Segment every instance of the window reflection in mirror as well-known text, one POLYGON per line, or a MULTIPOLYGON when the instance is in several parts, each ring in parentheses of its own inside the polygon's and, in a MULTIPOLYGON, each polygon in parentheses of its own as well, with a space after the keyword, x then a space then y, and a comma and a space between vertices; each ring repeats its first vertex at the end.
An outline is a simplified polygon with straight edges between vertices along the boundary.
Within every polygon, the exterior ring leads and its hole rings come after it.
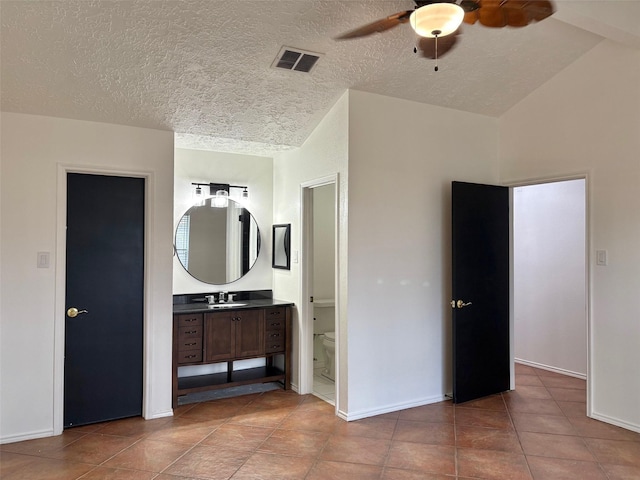
POLYGON ((206 199, 204 204, 191 207, 182 217, 176 229, 175 244, 176 254, 181 264, 191 276, 205 283, 219 285, 234 282, 246 274, 253 266, 258 258, 260 247, 260 234, 256 221, 249 211, 240 204, 229 198, 227 206, 222 208, 212 206, 212 199, 206 199))

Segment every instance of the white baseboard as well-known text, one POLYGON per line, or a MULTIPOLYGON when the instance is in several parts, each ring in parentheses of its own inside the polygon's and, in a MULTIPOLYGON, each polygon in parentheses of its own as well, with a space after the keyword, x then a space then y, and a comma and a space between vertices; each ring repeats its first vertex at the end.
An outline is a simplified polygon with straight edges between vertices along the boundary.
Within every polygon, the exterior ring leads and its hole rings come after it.
POLYGON ((402 410, 426 405, 436 403, 447 400, 446 395, 439 395, 421 399, 411 402, 386 406, 373 409, 347 413, 343 411, 338 411, 338 416, 347 421, 352 421, 402 410))
POLYGON ((555 367, 535 362, 517 358, 514 358, 515 362, 520 364, 536 368, 552 372, 577 378, 584 380, 587 378, 586 374, 575 372, 557 367, 555 367))
POLYGON ((158 412, 151 415, 147 417, 143 417, 147 420, 157 419, 161 418, 170 417, 174 415, 173 410, 167 410, 169 411, 158 412))
POLYGON ((54 430, 42 430, 21 434, 15 435, 11 435, 4 437, 0 437, 0 444, 11 443, 41 438, 54 436, 54 430))
POLYGON ((616 426, 639 433, 640 433, 640 425, 634 424, 612 417, 606 415, 600 414, 593 412, 591 418, 616 426))

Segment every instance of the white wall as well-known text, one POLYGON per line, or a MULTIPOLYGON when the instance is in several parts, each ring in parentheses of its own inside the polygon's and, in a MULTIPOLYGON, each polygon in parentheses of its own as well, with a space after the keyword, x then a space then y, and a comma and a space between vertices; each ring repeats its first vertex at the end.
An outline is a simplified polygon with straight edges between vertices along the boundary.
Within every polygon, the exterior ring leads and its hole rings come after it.
POLYGON ((527 179, 558 177, 588 172, 590 242, 591 312, 591 365, 590 404, 593 416, 640 432, 640 377, 637 371, 640 359, 640 304, 636 301, 640 287, 640 194, 640 51, 620 46, 608 41, 604 41, 513 108, 500 118, 500 156, 502 180, 509 183, 527 179), (608 250, 609 266, 596 266, 594 251, 608 250))
POLYGON ((586 216, 585 179, 566 181, 516 187, 513 192, 513 253, 514 271, 513 278, 515 357, 520 362, 586 378, 587 366, 586 264, 585 254, 586 216))
POLYGON ((144 416, 152 418, 171 414, 171 342, 172 328, 171 284, 173 157, 173 132, 10 113, 2 113, 1 124, 1 182, 1 271, 0 426, 0 441, 5 442, 50 435, 62 427, 61 387, 64 311, 64 234, 64 213, 58 206, 66 204, 66 191, 61 188, 60 176, 65 179, 63 166, 81 170, 129 172, 147 177, 147 222, 150 241, 146 252, 145 333, 145 378, 150 387, 145 393, 144 416), (36 269, 36 253, 40 251, 51 252, 51 268, 36 269))
MULTIPOLYGON (((340 320, 339 337, 343 340, 337 344, 342 365, 339 382, 346 387, 346 351, 347 339, 346 335, 347 255, 347 188, 348 174, 347 170, 349 125, 348 124, 349 92, 346 92, 336 103, 305 142, 299 149, 278 154, 274 159, 274 223, 291 223, 291 248, 304 256, 301 245, 301 184, 332 175, 337 174, 339 178, 337 187, 339 200, 337 215, 338 231, 338 258, 339 270, 337 274, 339 280, 336 310, 340 320)), ((276 298, 295 302, 297 307, 294 311, 292 384, 300 386, 300 366, 301 362, 299 337, 301 328, 298 310, 306 299, 302 299, 300 263, 291 262, 291 270, 273 270, 273 290, 276 298)), ((346 405, 347 388, 338 391, 337 406, 346 405)), ((306 351, 307 356, 311 357, 311 351, 306 351)), ((308 346, 312 348, 311 339, 308 346)))
MULTIPOLYGON (((176 256, 173 262, 173 293, 178 294, 223 291, 235 291, 272 289, 271 248, 271 227, 273 223, 273 159, 266 157, 176 148, 175 153, 174 216, 174 232, 182 216, 193 204, 192 193, 193 189, 192 182, 205 183, 225 183, 250 187, 248 201, 238 198, 249 210, 256 220, 261 236, 261 250, 255 265, 245 276, 235 282, 221 286, 206 284, 195 279, 186 272, 176 256)), ((236 189, 231 189, 231 198, 241 192, 236 189)))
POLYGON ((445 392, 451 392, 451 316, 449 303, 451 283, 450 218, 450 198, 451 180, 493 184, 498 180, 497 155, 497 120, 488 117, 360 92, 352 91, 350 95, 349 128, 349 303, 348 307, 349 369, 349 418, 356 418, 441 400, 445 392))

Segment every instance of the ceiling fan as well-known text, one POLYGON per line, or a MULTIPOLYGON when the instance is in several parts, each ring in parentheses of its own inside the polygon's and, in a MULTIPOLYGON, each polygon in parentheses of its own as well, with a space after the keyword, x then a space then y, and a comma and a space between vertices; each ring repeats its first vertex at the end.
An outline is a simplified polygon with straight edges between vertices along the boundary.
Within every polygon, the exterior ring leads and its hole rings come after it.
POLYGON ((437 59, 439 46, 441 56, 451 49, 456 43, 461 23, 474 24, 478 22, 482 25, 493 28, 509 27, 520 27, 543 20, 553 14, 555 10, 550 0, 414 0, 416 5, 414 10, 402 11, 350 31, 336 38, 338 40, 354 39, 389 30, 401 24, 409 23, 420 38, 414 52, 419 48, 424 57, 437 59))

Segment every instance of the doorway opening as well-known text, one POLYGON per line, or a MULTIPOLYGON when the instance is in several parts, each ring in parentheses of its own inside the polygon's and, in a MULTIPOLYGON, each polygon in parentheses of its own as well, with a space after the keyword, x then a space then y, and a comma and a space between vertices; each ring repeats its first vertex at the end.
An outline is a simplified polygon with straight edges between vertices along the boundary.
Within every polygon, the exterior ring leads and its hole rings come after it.
POLYGON ((336 177, 331 177, 303 185, 302 193, 303 231, 303 268, 302 273, 304 308, 302 309, 301 350, 301 393, 311 393, 332 405, 336 404, 338 357, 336 345, 339 341, 338 332, 336 293, 337 289, 337 222, 336 177))
POLYGON ((516 363, 530 366, 587 380, 588 364, 588 332, 587 219, 586 178, 573 179, 513 187, 513 276, 512 285, 513 307, 513 356, 516 363))

